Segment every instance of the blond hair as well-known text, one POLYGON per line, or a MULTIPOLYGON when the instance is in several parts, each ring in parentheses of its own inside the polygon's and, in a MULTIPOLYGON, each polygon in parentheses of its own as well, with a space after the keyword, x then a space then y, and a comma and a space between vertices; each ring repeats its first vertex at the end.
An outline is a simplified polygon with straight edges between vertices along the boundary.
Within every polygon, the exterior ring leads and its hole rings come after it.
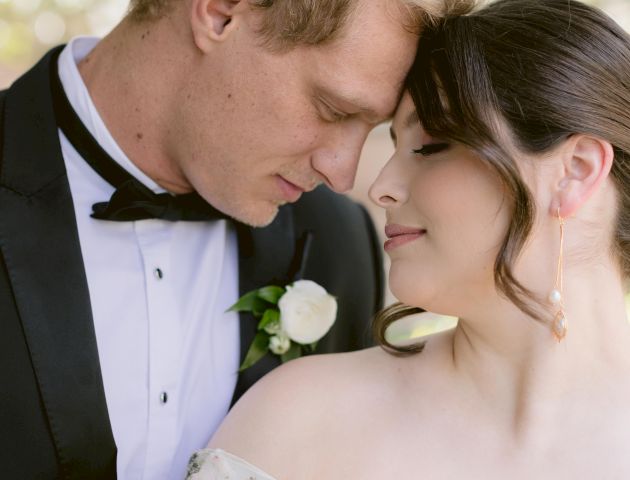
MULTIPOLYGON (((348 18, 359 4, 359 0, 248 0, 251 5, 265 13, 261 25, 260 32, 265 43, 281 47, 290 47, 298 45, 318 45, 335 39, 343 29, 348 18)), ((399 0, 400 10, 405 26, 418 33, 426 23, 457 10, 457 5, 462 2, 469 4, 469 0, 399 0)), ((139 22, 156 20, 168 14, 177 2, 183 0, 131 0, 129 14, 131 19, 139 22)))

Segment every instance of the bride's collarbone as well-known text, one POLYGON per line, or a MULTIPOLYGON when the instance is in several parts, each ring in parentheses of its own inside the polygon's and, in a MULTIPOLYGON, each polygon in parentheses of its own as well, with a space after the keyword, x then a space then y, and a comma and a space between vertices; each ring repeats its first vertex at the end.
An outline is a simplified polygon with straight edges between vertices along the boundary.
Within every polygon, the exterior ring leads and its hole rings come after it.
MULTIPOLYGON (((344 446, 317 457, 317 466, 308 470, 294 471, 293 476, 279 477, 278 480, 289 478, 340 480, 359 478, 363 480, 379 480, 387 478, 419 478, 505 480, 529 480, 533 478, 553 478, 557 480, 574 480, 580 478, 625 479, 630 478, 630 466, 626 459, 626 446, 630 439, 619 439, 619 442, 597 445, 597 439, 587 442, 578 440, 574 442, 568 440, 554 448, 529 448, 521 451, 489 444, 480 438, 475 442, 451 442, 436 435, 419 441, 405 437, 388 437, 388 432, 380 432, 389 445, 384 447, 372 442, 357 443, 354 447, 344 446)), ((582 432, 581 440, 588 436, 590 432, 582 432)), ((476 437, 472 431, 470 437, 476 437)))
POLYGON ((325 415, 318 419, 306 445, 296 442, 297 460, 288 474, 277 478, 329 479, 360 478, 364 480, 388 478, 403 478, 412 474, 424 474, 428 478, 510 478, 515 480, 537 478, 573 479, 578 478, 630 478, 630 462, 626 461, 625 447, 630 443, 630 413, 617 401, 596 415, 585 403, 574 407, 575 413, 550 422, 547 431, 535 432, 522 443, 510 429, 489 410, 482 411, 480 400, 467 398, 434 368, 440 357, 428 355, 424 360, 372 358, 373 371, 342 392, 330 392, 325 415), (591 472, 595 464, 599 465, 597 472, 591 472))

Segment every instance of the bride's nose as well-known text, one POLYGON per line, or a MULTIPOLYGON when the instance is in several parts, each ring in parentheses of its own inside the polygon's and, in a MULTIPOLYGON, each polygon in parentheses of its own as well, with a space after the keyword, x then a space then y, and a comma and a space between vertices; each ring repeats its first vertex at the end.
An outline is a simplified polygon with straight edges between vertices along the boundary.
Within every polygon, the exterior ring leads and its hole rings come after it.
POLYGON ((404 177, 397 167, 394 156, 392 157, 381 171, 378 176, 369 189, 369 197, 375 204, 383 208, 391 208, 406 202, 408 193, 407 186, 404 177))

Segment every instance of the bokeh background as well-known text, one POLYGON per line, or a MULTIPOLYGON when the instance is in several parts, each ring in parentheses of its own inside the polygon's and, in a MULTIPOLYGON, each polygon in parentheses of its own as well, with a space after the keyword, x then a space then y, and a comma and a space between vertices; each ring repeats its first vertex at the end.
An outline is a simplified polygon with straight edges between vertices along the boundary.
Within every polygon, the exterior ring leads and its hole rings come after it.
MULTIPOLYGON (((128 0, 0 0, 0 89, 7 87, 13 80, 37 61, 48 49, 78 35, 89 35, 104 36, 124 15, 128 6, 128 0)), ((388 126, 384 125, 375 129, 369 137, 364 148, 355 186, 350 195, 367 206, 383 237, 384 213, 370 203, 367 193, 369 186, 393 151, 388 132, 388 126)), ((422 335, 451 327, 455 320, 426 314, 422 317, 411 318, 398 324, 391 332, 393 339, 422 335)), ((621 26, 630 32, 630 0, 582 0, 600 7, 613 17, 621 26)), ((387 303, 395 301, 389 290, 387 303)))

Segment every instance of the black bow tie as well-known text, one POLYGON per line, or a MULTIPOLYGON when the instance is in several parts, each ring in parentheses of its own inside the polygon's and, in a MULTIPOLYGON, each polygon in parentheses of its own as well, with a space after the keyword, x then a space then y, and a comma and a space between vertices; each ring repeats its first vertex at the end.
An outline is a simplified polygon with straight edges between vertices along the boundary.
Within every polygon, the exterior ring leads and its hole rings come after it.
POLYGON ((56 57, 51 61, 51 87, 54 109, 58 127, 81 156, 99 175, 116 189, 109 201, 93 204, 92 218, 116 221, 131 221, 154 218, 172 221, 196 221, 230 219, 226 215, 213 207, 196 193, 175 196, 167 193, 156 194, 131 175, 106 153, 83 124, 69 102, 59 78, 56 57))
POLYGON ((108 202, 101 202, 93 205, 92 218, 117 221, 132 221, 152 218, 173 221, 200 221, 227 218, 226 216, 212 207, 195 193, 174 196, 167 193, 156 194, 135 179, 132 178, 120 184, 108 202))

